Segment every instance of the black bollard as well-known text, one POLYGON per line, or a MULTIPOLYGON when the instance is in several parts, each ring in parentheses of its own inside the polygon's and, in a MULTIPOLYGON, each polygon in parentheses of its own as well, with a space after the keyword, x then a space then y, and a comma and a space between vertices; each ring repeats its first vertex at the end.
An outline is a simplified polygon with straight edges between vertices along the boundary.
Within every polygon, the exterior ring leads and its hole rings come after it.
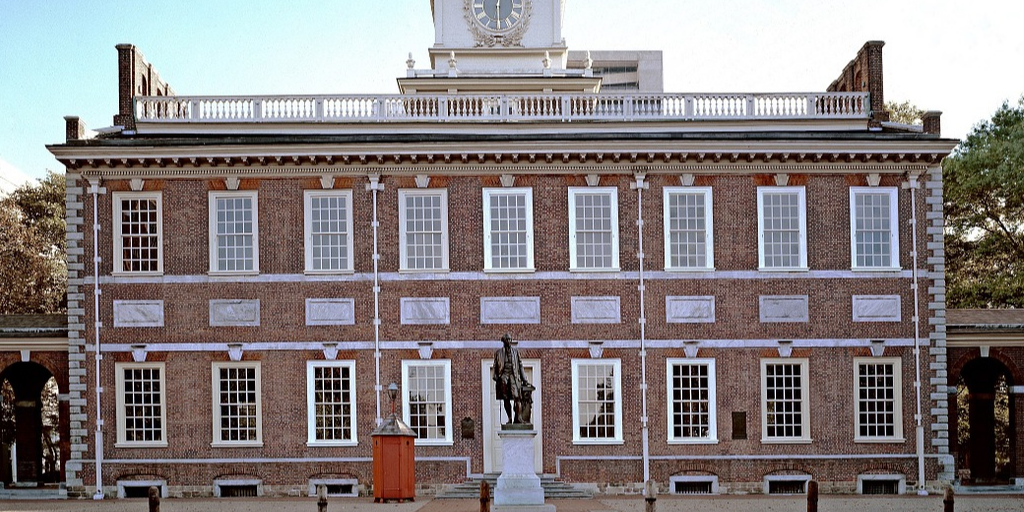
POLYGON ((148 490, 148 508, 149 512, 160 512, 160 492, 158 488, 154 486, 150 486, 148 490))
POLYGON ((325 485, 317 485, 317 494, 318 498, 317 502, 318 508, 318 512, 327 512, 328 508, 327 493, 325 485))
POLYGON ((950 486, 945 489, 943 502, 944 506, 944 512, 954 512, 955 508, 955 502, 954 491, 950 486))
POLYGON ((489 485, 486 480, 482 480, 480 487, 479 502, 480 500, 479 511, 482 512, 490 512, 489 507, 489 502, 490 494, 489 485))
POLYGON ((807 512, 818 512, 818 481, 810 480, 807 485, 807 512))
POLYGON ((645 484, 644 496, 645 498, 645 512, 656 512, 657 492, 657 488, 656 483, 652 480, 648 480, 645 484))

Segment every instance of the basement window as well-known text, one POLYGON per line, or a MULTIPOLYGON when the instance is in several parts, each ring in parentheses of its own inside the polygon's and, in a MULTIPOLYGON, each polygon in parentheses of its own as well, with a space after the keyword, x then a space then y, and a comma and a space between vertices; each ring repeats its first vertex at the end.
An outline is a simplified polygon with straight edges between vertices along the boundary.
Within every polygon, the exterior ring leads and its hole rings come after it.
POLYGON ((168 497, 166 482, 165 480, 117 480, 117 494, 118 498, 148 498, 149 487, 157 487, 160 497, 164 498, 168 497))
POLYGON ((695 476, 674 476, 670 477, 670 491, 672 494, 685 495, 714 495, 719 493, 719 484, 717 476, 707 476, 697 475, 695 476))
POLYGON ((764 494, 773 495, 784 495, 805 494, 807 491, 807 484, 811 479, 810 475, 769 475, 764 477, 764 494))
POLYGON ((903 495, 906 491, 906 483, 905 476, 897 474, 871 474, 867 475, 858 475, 857 480, 857 493, 867 495, 903 495))
POLYGON ((251 479, 253 480, 246 479, 242 480, 214 480, 214 496, 223 498, 244 497, 258 497, 262 495, 261 488, 262 483, 261 480, 251 479))
POLYGON ((357 479, 309 479, 309 496, 313 497, 317 496, 317 488, 322 485, 326 486, 327 495, 331 497, 359 497, 359 488, 357 479))

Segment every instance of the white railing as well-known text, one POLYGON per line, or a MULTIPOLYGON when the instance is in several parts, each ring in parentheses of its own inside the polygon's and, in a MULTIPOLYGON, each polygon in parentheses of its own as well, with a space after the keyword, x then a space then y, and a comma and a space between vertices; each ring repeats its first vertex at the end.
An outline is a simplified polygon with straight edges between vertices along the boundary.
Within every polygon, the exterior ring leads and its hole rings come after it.
POLYGON ((205 97, 165 96, 135 98, 136 122, 191 123, 276 123, 280 122, 319 123, 439 122, 616 121, 727 120, 776 119, 867 119, 870 111, 869 93, 835 93, 678 94, 658 93, 540 94, 388 95, 326 95, 296 96, 205 97))

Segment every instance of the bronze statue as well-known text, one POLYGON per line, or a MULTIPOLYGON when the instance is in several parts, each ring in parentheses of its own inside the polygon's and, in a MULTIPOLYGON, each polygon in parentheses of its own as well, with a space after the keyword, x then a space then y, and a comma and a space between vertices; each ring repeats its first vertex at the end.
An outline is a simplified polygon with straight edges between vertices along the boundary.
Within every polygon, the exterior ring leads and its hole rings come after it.
POLYGON ((496 384, 496 398, 503 401, 503 407, 508 418, 507 424, 527 424, 531 422, 532 392, 535 388, 527 380, 518 350, 511 345, 511 337, 508 333, 501 337, 503 347, 495 352, 492 377, 496 384))

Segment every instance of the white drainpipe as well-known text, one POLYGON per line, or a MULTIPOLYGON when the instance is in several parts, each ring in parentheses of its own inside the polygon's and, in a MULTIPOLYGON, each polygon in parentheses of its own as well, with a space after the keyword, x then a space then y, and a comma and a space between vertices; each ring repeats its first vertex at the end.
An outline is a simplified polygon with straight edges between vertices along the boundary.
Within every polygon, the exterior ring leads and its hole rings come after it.
POLYGON ((379 226, 378 213, 378 192, 383 190, 379 174, 369 174, 370 183, 366 185, 366 189, 372 191, 373 215, 372 219, 373 237, 373 264, 374 284, 373 288, 374 298, 374 315, 373 319, 374 331, 375 386, 376 402, 376 422, 378 426, 382 423, 381 408, 381 394, 382 388, 380 376, 380 362, 381 358, 380 345, 380 329, 379 298, 380 294, 379 269, 378 230, 379 226))
POLYGON ((916 448, 918 468, 918 494, 924 496, 928 495, 925 485, 924 438, 924 429, 922 421, 922 383, 921 379, 920 312, 919 278, 918 273, 919 264, 918 243, 918 226, 916 204, 916 191, 920 186, 918 180, 919 174, 913 173, 908 177, 908 181, 904 186, 910 189, 912 205, 911 213, 912 239, 912 246, 911 255, 913 259, 913 283, 911 288, 914 296, 914 342, 916 410, 915 418, 916 426, 916 448))
POLYGON ((94 280, 94 310, 95 378, 96 427, 95 436, 95 463, 96 491, 93 497, 94 501, 104 499, 102 479, 103 443, 103 426, 101 402, 102 391, 100 371, 102 356, 100 350, 100 330, 102 326, 100 311, 100 299, 101 291, 99 279, 99 268, 101 261, 99 254, 98 236, 100 229, 98 214, 98 196, 100 192, 100 178, 89 179, 90 186, 89 190, 93 197, 93 246, 94 280))
POLYGON ((639 282, 638 286, 639 296, 639 315, 640 339, 642 414, 641 418, 642 436, 642 452, 644 475, 644 482, 650 480, 649 426, 647 404, 646 354, 645 331, 645 295, 643 235, 642 191, 650 186, 644 182, 645 175, 639 172, 635 175, 635 183, 631 183, 631 188, 637 190, 638 196, 638 214, 637 218, 638 240, 639 282))

